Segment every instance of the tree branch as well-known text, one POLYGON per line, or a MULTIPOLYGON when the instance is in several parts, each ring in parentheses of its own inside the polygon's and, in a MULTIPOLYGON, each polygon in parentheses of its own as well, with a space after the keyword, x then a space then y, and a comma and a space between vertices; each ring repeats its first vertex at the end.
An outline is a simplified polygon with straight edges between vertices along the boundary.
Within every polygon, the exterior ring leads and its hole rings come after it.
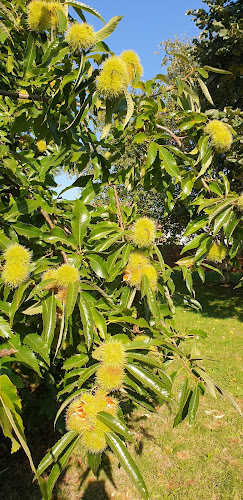
POLYGON ((210 195, 211 193, 211 191, 207 183, 204 178, 201 178, 201 182, 204 187, 208 192, 210 195))
POLYGON ((171 130, 164 126, 162 126, 158 124, 156 124, 156 128, 160 129, 167 132, 174 140, 178 145, 179 147, 183 149, 182 143, 181 142, 178 136, 175 135, 171 130))
POLYGON ((15 99, 25 99, 29 100, 46 102, 49 101, 50 98, 46 96, 37 95, 35 94, 31 94, 20 92, 14 92, 1 89, 0 90, 0 95, 7 96, 11 97, 15 99))

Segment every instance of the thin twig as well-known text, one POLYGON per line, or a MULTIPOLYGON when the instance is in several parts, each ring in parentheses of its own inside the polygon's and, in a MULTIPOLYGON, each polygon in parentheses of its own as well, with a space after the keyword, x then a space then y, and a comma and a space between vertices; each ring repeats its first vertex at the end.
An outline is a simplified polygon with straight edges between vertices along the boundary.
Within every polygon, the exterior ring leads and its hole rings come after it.
POLYGON ((178 136, 175 135, 171 130, 164 126, 162 126, 158 124, 156 124, 156 128, 166 131, 174 140, 178 145, 179 147, 183 149, 182 144, 178 136))
POLYGON ((36 101, 40 101, 45 102, 49 100, 50 98, 46 96, 43 96, 39 95, 20 92, 14 92, 1 89, 0 90, 0 95, 7 96, 11 97, 15 99, 24 99, 36 101))
POLYGON ((204 187, 208 192, 210 195, 211 193, 211 191, 207 183, 204 178, 201 178, 201 182, 204 187))
MULTIPOLYGON (((49 216, 43 208, 41 208, 39 209, 46 221, 52 230, 55 227, 49 216)), ((61 253, 63 257, 65 263, 68 264, 68 259, 66 254, 65 251, 61 250, 61 253)))

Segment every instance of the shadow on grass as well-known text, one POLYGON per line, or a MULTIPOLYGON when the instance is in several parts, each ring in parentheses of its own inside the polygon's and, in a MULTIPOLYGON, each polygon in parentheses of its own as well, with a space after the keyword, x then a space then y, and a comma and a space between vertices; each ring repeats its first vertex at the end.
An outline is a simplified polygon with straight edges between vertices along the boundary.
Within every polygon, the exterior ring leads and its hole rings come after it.
MULTIPOLYGON (((206 273, 206 278, 205 283, 202 283, 197 276, 193 275, 196 298, 200 303, 202 307, 201 313, 205 317, 209 317, 221 319, 222 318, 234 317, 240 321, 243 321, 243 287, 236 289, 234 288, 240 279, 240 274, 236 275, 232 273, 231 277, 232 281, 227 285, 222 285, 220 282, 220 278, 214 273, 206 273)), ((175 277, 176 287, 176 291, 177 291, 183 294, 188 294, 185 284, 178 275, 175 277)), ((183 305, 181 297, 175 296, 175 305, 183 305)))
POLYGON ((89 483, 82 497, 81 496, 82 500, 110 500, 110 498, 107 493, 105 487, 105 481, 103 480, 94 480, 89 483))

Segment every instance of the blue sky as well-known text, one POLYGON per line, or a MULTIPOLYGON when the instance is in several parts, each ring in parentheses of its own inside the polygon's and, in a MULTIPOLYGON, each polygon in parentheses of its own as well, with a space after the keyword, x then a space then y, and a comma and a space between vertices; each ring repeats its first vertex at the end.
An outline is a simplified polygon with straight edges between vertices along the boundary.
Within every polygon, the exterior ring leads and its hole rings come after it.
MULTIPOLYGON (((191 16, 184 15, 188 9, 194 9, 205 8, 205 4, 200 0, 102 0, 84 1, 82 3, 86 3, 96 9, 103 17, 107 23, 112 16, 124 16, 113 33, 106 41, 112 51, 118 55, 124 50, 132 49, 137 52, 141 60, 144 70, 143 78, 147 80, 166 70, 161 70, 161 61, 163 53, 155 54, 159 49, 159 43, 169 38, 173 39, 175 34, 181 35, 185 35, 190 38, 199 36, 199 31, 192 20, 191 16)), ((104 24, 97 18, 85 12, 87 22, 93 26, 97 32, 104 24)), ((70 177, 67 182, 66 174, 60 174, 56 179, 60 187, 56 190, 59 192, 68 184, 70 184, 70 177)), ((73 189, 64 193, 64 197, 68 199, 73 199, 78 194, 78 189, 73 189)), ((79 18, 75 13, 74 17, 79 18)))

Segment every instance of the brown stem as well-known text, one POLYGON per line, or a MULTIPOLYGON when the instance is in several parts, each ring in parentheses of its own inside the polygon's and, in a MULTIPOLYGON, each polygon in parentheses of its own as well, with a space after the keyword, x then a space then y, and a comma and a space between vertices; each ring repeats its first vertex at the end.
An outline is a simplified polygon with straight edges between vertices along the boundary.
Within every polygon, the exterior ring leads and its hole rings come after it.
MULTIPOLYGON (((46 221, 52 230, 55 227, 49 216, 43 208, 41 208, 39 209, 46 221)), ((68 264, 68 261, 66 253, 62 250, 61 253, 63 257, 65 263, 68 264)))
MULTIPOLYGON (((122 232, 123 230, 124 232, 124 228, 122 220, 122 214, 121 212, 119 200, 116 187, 115 185, 112 185, 114 191, 116 203, 117 210, 119 222, 119 224, 122 232)), ((123 236, 122 237, 122 241, 124 242, 125 240, 123 236)))
POLYGON ((43 208, 40 208, 40 211, 44 217, 46 221, 52 230, 54 227, 54 225, 51 220, 49 216, 43 208))
POLYGON ((210 195, 211 193, 211 191, 207 183, 204 178, 201 178, 201 182, 204 187, 208 192, 210 195))
POLYGON ((201 380, 193 374, 192 370, 190 369, 180 354, 179 355, 181 360, 183 364, 192 377, 199 383, 201 382, 201 380))
POLYGON ((174 140, 178 145, 179 147, 183 149, 182 144, 178 136, 175 135, 171 130, 164 126, 162 126, 158 124, 156 124, 156 127, 159 129, 166 131, 174 140))
POLYGON ((0 95, 7 96, 11 97, 15 99, 24 99, 36 101, 40 101, 45 102, 49 100, 49 97, 45 96, 20 92, 14 92, 1 89, 0 90, 0 95))

